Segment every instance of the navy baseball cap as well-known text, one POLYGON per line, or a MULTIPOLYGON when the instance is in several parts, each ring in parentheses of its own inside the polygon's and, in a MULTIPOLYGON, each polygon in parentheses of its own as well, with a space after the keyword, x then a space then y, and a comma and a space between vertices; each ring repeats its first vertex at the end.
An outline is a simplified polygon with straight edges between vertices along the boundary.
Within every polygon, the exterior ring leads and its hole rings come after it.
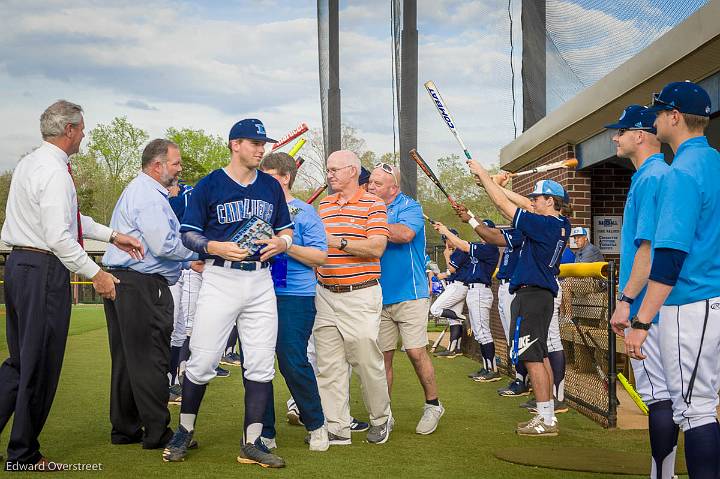
POLYGON ((359 176, 358 182, 360 186, 369 183, 370 175, 371 173, 365 167, 361 167, 361 170, 359 176))
POLYGON ((641 130, 647 131, 653 134, 656 134, 656 130, 654 126, 655 114, 649 112, 647 107, 639 105, 630 105, 625 109, 616 123, 605 125, 605 128, 610 129, 641 130))
POLYGON ((563 199, 564 202, 567 197, 569 199, 565 190, 559 183, 553 180, 539 180, 535 185, 534 190, 527 197, 541 196, 545 195, 550 196, 556 196, 563 199))
POLYGON ((496 228, 496 226, 494 222, 492 220, 488 219, 485 219, 481 221, 488 227, 491 228, 496 228))
POLYGON ((234 124, 229 133, 229 140, 242 139, 246 139, 262 141, 269 143, 277 143, 277 140, 267 137, 264 125, 259 119, 243 119, 234 124))
POLYGON ((660 111, 677 110, 682 113, 690 114, 700 116, 709 117, 712 110, 710 97, 706 91, 698 85, 689 81, 683 82, 674 82, 665 86, 660 93, 653 93, 652 98, 652 103, 648 110, 651 113, 656 114, 660 111))

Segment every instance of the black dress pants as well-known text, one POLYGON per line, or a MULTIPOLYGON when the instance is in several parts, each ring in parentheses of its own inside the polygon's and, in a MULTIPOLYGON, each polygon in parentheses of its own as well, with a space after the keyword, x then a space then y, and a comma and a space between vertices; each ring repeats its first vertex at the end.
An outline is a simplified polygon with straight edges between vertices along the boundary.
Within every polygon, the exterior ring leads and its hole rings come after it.
POLYGON ((170 416, 168 408, 168 373, 170 358, 170 338, 173 326, 173 299, 166 280, 161 275, 149 275, 127 270, 111 270, 120 281, 116 286, 116 300, 104 300, 112 362, 110 403, 111 439, 112 444, 126 444, 142 442, 143 448, 150 449, 164 447, 174 432, 169 428, 170 416))
POLYGON ((70 273, 55 255, 35 251, 15 250, 8 257, 5 272, 6 329, 9 357, 0 367, 0 433, 4 429, 13 413, 14 419, 8 446, 8 463, 35 464, 41 457, 38 439, 48 416, 58 384, 66 345, 71 309, 70 273))

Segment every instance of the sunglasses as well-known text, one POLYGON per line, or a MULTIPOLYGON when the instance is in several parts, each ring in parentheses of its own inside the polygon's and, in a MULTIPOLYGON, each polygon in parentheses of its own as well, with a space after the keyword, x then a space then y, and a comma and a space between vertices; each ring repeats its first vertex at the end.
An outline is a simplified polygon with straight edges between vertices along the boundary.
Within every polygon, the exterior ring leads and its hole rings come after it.
POLYGON ((396 185, 398 185, 398 182, 395 169, 392 165, 382 162, 380 162, 376 164, 375 163, 374 168, 380 168, 385 172, 393 176, 396 185))
POLYGON ((664 101, 660 99, 660 93, 653 93, 652 96, 651 103, 651 107, 660 106, 664 107, 669 110, 674 110, 679 109, 680 105, 672 104, 664 101))
POLYGON ((615 135, 615 136, 620 137, 624 135, 627 131, 651 131, 651 129, 649 128, 620 128, 615 135))

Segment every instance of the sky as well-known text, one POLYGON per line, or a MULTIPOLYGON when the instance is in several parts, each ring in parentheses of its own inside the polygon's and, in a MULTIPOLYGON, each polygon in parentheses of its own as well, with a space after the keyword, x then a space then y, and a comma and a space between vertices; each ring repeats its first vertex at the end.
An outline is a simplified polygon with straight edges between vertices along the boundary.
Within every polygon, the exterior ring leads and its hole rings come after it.
MULTIPOLYGON (((248 116, 262 119, 270 136, 280 137, 303 121, 313 128, 321 127, 318 72, 316 6, 315 0, 197 1, 159 0, 3 0, 0 23, 0 170, 11 169, 22 155, 40 144, 39 114, 56 99, 63 98, 83 105, 87 132, 98 123, 106 124, 121 115, 154 137, 162 137, 167 127, 199 129, 225 137, 233 123, 248 116)), ((475 158, 486 164, 496 163, 500 148, 513 139, 508 4, 505 0, 418 0, 419 59, 419 91, 418 150, 429 160, 461 151, 442 122, 421 83, 433 79, 451 111, 462 136, 475 158)), ((340 1, 340 80, 343 122, 357 129, 369 149, 379 154, 393 151, 390 2, 382 0, 340 1)), ((601 13, 612 21, 595 36, 597 41, 643 28, 642 18, 627 18, 627 10, 618 10, 613 3, 588 0, 551 0, 556 12, 568 10, 582 18, 585 12, 601 13)), ((516 110, 515 119, 520 130, 522 126, 520 1, 510 0, 514 22, 516 110)), ((668 0, 637 0, 659 17, 666 13, 668 0)), ((662 22, 655 22, 659 31, 668 27, 662 22)))

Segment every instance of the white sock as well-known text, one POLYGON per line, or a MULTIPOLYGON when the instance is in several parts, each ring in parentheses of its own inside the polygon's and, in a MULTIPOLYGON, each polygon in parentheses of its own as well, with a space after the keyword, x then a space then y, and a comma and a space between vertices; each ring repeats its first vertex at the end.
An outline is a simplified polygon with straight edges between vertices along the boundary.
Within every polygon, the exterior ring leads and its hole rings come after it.
POLYGON ((537 409, 538 413, 543 417, 544 422, 548 425, 552 423, 554 416, 554 402, 552 399, 548 401, 537 401, 537 409))
POLYGON ((196 414, 180 413, 180 425, 184 428, 189 432, 194 431, 194 425, 196 418, 196 414))
POLYGON ((263 423, 253 423, 248 425, 246 430, 245 437, 245 443, 254 443, 261 435, 263 427, 263 423))

